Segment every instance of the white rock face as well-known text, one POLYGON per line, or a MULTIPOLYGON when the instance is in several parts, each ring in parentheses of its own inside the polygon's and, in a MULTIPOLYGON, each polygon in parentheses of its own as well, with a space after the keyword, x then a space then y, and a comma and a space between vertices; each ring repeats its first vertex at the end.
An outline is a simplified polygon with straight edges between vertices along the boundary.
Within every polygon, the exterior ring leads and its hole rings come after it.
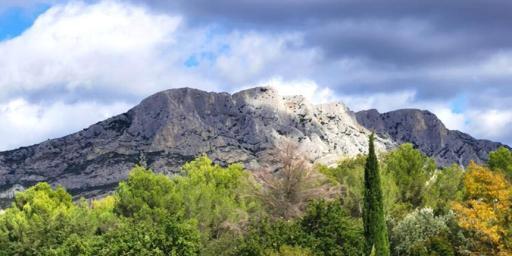
MULTIPOLYGON (((9 191, 15 186, 27 187, 41 181, 64 185, 72 194, 92 196, 112 190, 120 180, 124 179, 133 165, 139 162, 142 156, 150 167, 156 171, 172 174, 184 163, 201 154, 207 154, 216 161, 223 164, 242 162, 249 168, 254 168, 266 160, 266 154, 278 144, 286 140, 296 141, 300 145, 300 149, 314 161, 326 164, 333 164, 343 156, 351 156, 366 152, 369 131, 357 123, 354 114, 341 103, 314 105, 306 101, 302 96, 282 97, 273 88, 254 88, 233 94, 223 93, 213 93, 187 88, 164 91, 151 96, 126 113, 95 124, 79 132, 62 138, 46 141, 40 144, 0 153, 0 191, 9 191)), ((379 150, 387 150, 395 145, 391 140, 379 138, 376 145, 379 150)))
MULTIPOLYGON (((127 133, 136 134, 143 132, 143 136, 151 139, 150 152, 163 151, 192 156, 206 152, 213 158, 225 163, 257 161, 262 153, 284 140, 290 140, 299 143, 300 147, 312 160, 328 164, 334 163, 341 156, 351 156, 365 152, 367 145, 368 130, 358 124, 353 114, 341 103, 336 103, 321 105, 313 105, 305 100, 303 96, 282 97, 272 88, 265 87, 246 90, 231 95, 224 93, 208 93, 192 89, 170 90, 151 96, 134 109, 135 117, 127 133)), ((378 149, 384 150, 395 145, 389 140, 379 139, 377 143, 378 149)))

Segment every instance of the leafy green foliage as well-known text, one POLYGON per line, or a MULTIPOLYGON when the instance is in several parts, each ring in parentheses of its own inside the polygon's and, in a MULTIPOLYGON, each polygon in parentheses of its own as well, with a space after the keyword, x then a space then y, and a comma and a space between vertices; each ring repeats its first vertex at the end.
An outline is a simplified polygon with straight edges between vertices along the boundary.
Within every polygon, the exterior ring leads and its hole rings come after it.
POLYGON ((280 247, 278 251, 272 251, 267 254, 270 256, 312 256, 313 254, 309 249, 305 249, 300 247, 294 247, 285 245, 281 247, 280 247))
POLYGON ((136 221, 130 219, 124 220, 118 228, 106 234, 103 238, 102 244, 96 254, 103 255, 180 255, 186 256, 191 255, 195 255, 199 252, 200 246, 199 232, 195 226, 195 222, 183 222, 170 216, 156 222, 150 220, 136 221))
POLYGON ((321 200, 313 202, 308 206, 304 217, 295 221, 288 221, 269 219, 268 218, 252 223, 248 232, 233 255, 264 255, 268 254, 275 255, 277 251, 282 253, 283 247, 288 247, 299 248, 315 255, 359 255, 364 246, 364 241, 362 229, 360 221, 350 218, 343 210, 339 202, 321 200))
POLYGON ((71 196, 61 187, 53 189, 47 183, 41 183, 17 195, 15 202, 4 214, 0 214, 0 246, 3 254, 38 255, 194 255, 202 249, 206 248, 211 239, 218 238, 224 233, 233 233, 240 232, 243 224, 248 221, 249 215, 258 216, 259 204, 249 196, 248 190, 252 187, 249 174, 239 165, 232 165, 225 168, 213 164, 211 160, 204 156, 185 165, 181 176, 169 177, 155 173, 140 166, 134 168, 126 181, 121 182, 115 194, 100 200, 73 202, 71 196))
MULTIPOLYGON (((344 209, 347 209, 351 216, 355 218, 361 218, 363 209, 364 187, 364 170, 366 162, 366 156, 362 155, 359 155, 353 158, 346 158, 340 161, 336 167, 317 166, 318 170, 329 178, 334 182, 340 184, 341 196, 340 194, 341 203, 344 209)), ((381 172, 381 181, 383 194, 386 195, 383 199, 385 213, 388 213, 395 206, 397 194, 397 188, 395 184, 394 177, 389 173, 385 173, 381 172)))
POLYGON ((0 255, 276 255, 388 255, 390 249, 393 255, 468 255, 472 253, 490 255, 509 255, 512 247, 512 191, 509 172, 512 153, 503 147, 492 153, 487 167, 472 163, 466 171, 456 165, 437 170, 432 160, 409 145, 403 145, 390 153, 382 155, 380 164, 375 153, 372 137, 370 141, 369 155, 345 159, 334 167, 319 166, 315 169, 296 151, 281 150, 275 157, 280 167, 278 172, 252 175, 240 165, 219 166, 203 155, 183 166, 180 174, 169 177, 137 165, 113 194, 99 199, 74 201, 64 188, 41 183, 17 194, 11 207, 0 213, 0 255), (387 229, 390 233, 391 245, 389 249, 387 229), (379 173, 379 165, 384 168, 379 173))
POLYGON ((378 160, 375 152, 374 143, 374 134, 372 134, 369 139, 369 152, 366 162, 364 178, 365 189, 364 194, 363 223, 364 221, 364 233, 366 242, 365 251, 365 255, 369 255, 374 247, 376 255, 383 256, 390 254, 388 235, 384 215, 383 196, 382 194, 378 160))
POLYGON ((313 247, 315 252, 319 252, 324 255, 359 255, 364 247, 364 240, 362 226, 360 221, 351 218, 343 210, 339 202, 334 201, 328 202, 321 200, 310 204, 306 212, 306 214, 300 222, 301 229, 307 234, 313 237, 317 244, 313 247))
POLYGON ((361 217, 362 215, 364 185, 363 187, 364 172, 364 168, 366 160, 365 156, 360 155, 354 158, 347 158, 340 161, 336 167, 317 166, 317 169, 322 173, 334 181, 340 184, 341 194, 341 203, 344 208, 348 210, 351 216, 356 217, 361 217))
POLYGON ((512 152, 506 148, 501 146, 498 150, 494 151, 489 154, 489 159, 488 164, 491 169, 495 170, 499 170, 505 173, 509 180, 512 180, 512 152))
POLYGON ((161 174, 157 174, 140 166, 136 166, 130 173, 128 179, 125 181, 120 183, 116 191, 117 203, 115 209, 116 213, 125 217, 144 216, 144 213, 149 216, 148 212, 159 209, 169 213, 176 214, 180 211, 180 207, 176 203, 179 199, 175 197, 175 187, 170 178, 161 174))
POLYGON ((238 232, 249 219, 249 215, 257 215, 261 208, 250 192, 252 182, 248 173, 244 170, 242 166, 237 164, 224 168, 218 165, 213 164, 207 156, 203 156, 183 166, 183 175, 173 178, 176 196, 180 200, 178 203, 185 217, 191 219, 196 219, 202 232, 213 238, 218 238, 225 232, 238 232))
POLYGON ((431 255, 440 250, 448 252, 448 254, 441 254, 444 255, 453 255, 453 248, 447 240, 449 230, 447 223, 452 216, 442 216, 436 217, 433 210, 429 208, 423 208, 410 213, 396 224, 391 231, 393 254, 396 255, 431 255))
POLYGON ((40 183, 35 186, 30 188, 26 191, 18 194, 12 207, 6 210, 4 214, 0 216, 0 243, 0 247, 6 255, 17 254, 29 255, 48 254, 54 250, 72 234, 83 235, 87 235, 93 232, 94 228, 90 221, 83 219, 85 212, 82 204, 78 206, 73 203, 70 195, 60 186, 53 190, 48 183, 40 183))
POLYGON ((412 144, 403 144, 397 149, 386 155, 385 159, 384 172, 392 174, 395 178, 395 182, 398 188, 398 201, 406 205, 406 207, 413 209, 424 206, 424 197, 426 186, 425 186, 436 170, 436 166, 434 160, 426 156, 414 148, 412 144))
POLYGON ((252 214, 257 215, 260 208, 258 202, 251 197, 249 191, 252 187, 250 177, 241 165, 231 165, 225 168, 215 164, 206 156, 202 156, 182 166, 182 174, 171 178, 160 174, 156 174, 139 166, 133 169, 127 181, 121 183, 116 194, 118 202, 116 212, 123 216, 144 219, 151 219, 158 221, 168 215, 172 215, 186 219, 195 220, 201 233, 202 241, 205 246, 213 239, 218 239, 227 232, 239 232, 252 214))
POLYGON ((240 240, 236 249, 232 255, 251 256, 263 255, 272 252, 278 251, 283 246, 298 246, 301 244, 309 244, 309 238, 294 221, 275 220, 267 218, 257 220, 253 220, 250 225, 245 237, 240 240))
POLYGON ((462 199, 464 186, 463 183, 464 170, 459 166, 455 164, 451 166, 443 169, 436 172, 432 180, 430 180, 426 186, 424 197, 425 205, 433 209, 437 213, 446 214, 450 211, 452 202, 458 200, 462 199))

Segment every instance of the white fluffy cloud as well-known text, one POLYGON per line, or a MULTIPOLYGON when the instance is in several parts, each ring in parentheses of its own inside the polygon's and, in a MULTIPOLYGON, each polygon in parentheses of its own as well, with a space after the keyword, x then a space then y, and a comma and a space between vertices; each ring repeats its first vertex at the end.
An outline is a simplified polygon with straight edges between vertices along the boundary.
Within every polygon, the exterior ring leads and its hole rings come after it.
POLYGON ((253 85, 242 88, 245 89, 255 86, 268 86, 272 87, 276 89, 280 95, 285 96, 302 95, 307 99, 315 104, 326 103, 340 100, 334 96, 334 92, 330 88, 317 85, 317 83, 311 80, 285 80, 281 77, 274 77, 270 79, 253 85))
POLYGON ((97 121, 108 118, 114 114, 126 111, 130 106, 124 103, 100 104, 93 102, 82 102, 73 104, 69 104, 61 102, 56 102, 50 105, 46 105, 32 104, 23 99, 17 98, 0 105, 0 120, 2 120, 2 124, 0 128, 1 139, 0 144, 0 150, 7 150, 22 145, 27 145, 39 142, 42 140, 58 137, 85 128, 84 124, 92 124, 97 121))
POLYGON ((134 94, 151 92, 156 86, 154 81, 148 81, 146 77, 153 76, 157 82, 165 68, 161 56, 160 47, 164 45, 169 46, 173 44, 173 34, 180 23, 180 18, 152 14, 141 8, 129 7, 113 2, 103 2, 94 6, 79 2, 70 4, 53 7, 36 19, 33 26, 20 36, 0 44, 0 85, 2 89, 0 97, 5 98, 17 93, 57 90, 69 91, 79 89, 106 89, 101 87, 117 85, 117 88, 134 94))

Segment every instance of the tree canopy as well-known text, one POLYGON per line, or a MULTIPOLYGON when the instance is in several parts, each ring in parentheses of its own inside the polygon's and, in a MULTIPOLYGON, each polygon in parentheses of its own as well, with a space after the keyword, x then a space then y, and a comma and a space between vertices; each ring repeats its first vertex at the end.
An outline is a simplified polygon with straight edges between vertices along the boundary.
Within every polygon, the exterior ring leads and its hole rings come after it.
POLYGON ((301 152, 290 147, 275 154, 272 165, 279 168, 248 171, 238 164, 222 166, 203 155, 185 164, 180 171, 172 176, 163 175, 141 166, 135 166, 113 193, 96 199, 74 199, 63 187, 39 183, 17 194, 11 206, 0 213, 0 255, 258 255, 389 255, 498 255, 512 255, 512 186, 509 174, 510 152, 506 147, 490 153, 489 162, 484 165, 472 163, 466 168, 456 165, 438 169, 431 160, 409 144, 403 145, 390 152, 377 155, 370 142, 369 155, 343 159, 335 166, 312 166, 301 152))

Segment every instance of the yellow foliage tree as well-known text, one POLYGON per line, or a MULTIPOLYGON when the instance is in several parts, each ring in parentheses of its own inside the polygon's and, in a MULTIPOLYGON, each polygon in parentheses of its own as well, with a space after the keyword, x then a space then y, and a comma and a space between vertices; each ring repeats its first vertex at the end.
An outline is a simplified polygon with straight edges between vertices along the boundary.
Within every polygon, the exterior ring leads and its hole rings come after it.
POLYGON ((469 166, 464 178, 465 193, 465 200, 461 202, 454 202, 453 209, 457 217, 457 220, 460 227, 476 234, 475 239, 474 253, 489 255, 512 255, 512 249, 509 240, 511 226, 510 225, 512 201, 512 186, 501 173, 491 171, 488 167, 481 166, 472 162, 469 166))

